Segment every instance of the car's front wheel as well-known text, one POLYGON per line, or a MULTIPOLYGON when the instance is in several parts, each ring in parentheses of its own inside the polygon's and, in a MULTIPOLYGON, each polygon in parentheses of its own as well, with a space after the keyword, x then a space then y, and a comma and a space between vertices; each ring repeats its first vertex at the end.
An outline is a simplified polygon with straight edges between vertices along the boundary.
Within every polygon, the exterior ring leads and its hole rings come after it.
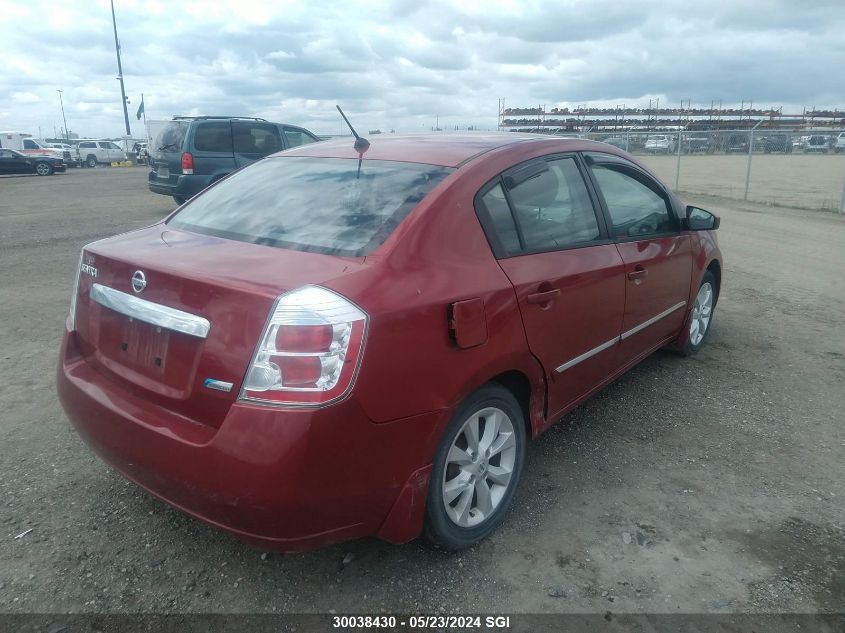
POLYGON ((40 161, 35 164, 35 173, 40 176, 48 176, 53 174, 53 168, 50 164, 46 162, 40 161))
POLYGON ((97 166, 98 163, 96 157, 92 155, 89 155, 86 160, 86 164, 89 168, 93 168, 97 166))
POLYGON ((501 385, 490 383, 472 394, 459 408, 447 428, 435 455, 427 502, 424 535, 428 541, 444 549, 457 550, 472 546, 492 533, 502 521, 510 505, 523 468, 527 438, 522 410, 512 393, 501 385))
POLYGON ((172 196, 174 201, 179 205, 181 206, 182 205, 186 202, 186 198, 179 196, 173 195, 175 196, 172 196))
POLYGON ((687 343, 682 352, 687 355, 697 352, 703 345, 711 326, 718 293, 715 277, 708 269, 703 276, 691 313, 689 323, 689 334, 687 343))

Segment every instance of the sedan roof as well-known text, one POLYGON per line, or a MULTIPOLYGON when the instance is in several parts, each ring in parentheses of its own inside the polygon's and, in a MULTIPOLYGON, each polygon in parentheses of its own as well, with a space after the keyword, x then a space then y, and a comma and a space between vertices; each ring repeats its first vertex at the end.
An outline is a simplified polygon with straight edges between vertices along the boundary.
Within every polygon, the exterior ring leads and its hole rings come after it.
MULTIPOLYGON (((562 139, 554 136, 535 134, 502 133, 484 133, 452 134, 448 133, 409 135, 374 135, 367 138, 370 145, 363 154, 364 158, 376 160, 387 160, 431 164, 449 167, 456 167, 476 156, 504 146, 519 143, 555 139, 561 142, 575 139, 562 139)), ((284 152, 285 156, 301 156, 331 158, 349 158, 356 159, 360 156, 353 146, 354 139, 350 136, 322 142, 300 146, 284 152)))

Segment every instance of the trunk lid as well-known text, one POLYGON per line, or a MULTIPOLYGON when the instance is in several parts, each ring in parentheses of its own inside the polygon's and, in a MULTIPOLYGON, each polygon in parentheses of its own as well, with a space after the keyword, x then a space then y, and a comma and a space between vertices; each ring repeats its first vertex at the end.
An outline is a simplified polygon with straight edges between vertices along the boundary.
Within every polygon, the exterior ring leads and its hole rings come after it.
POLYGON ((273 303, 281 293, 306 284, 319 284, 361 268, 364 258, 339 257, 245 243, 178 230, 161 224, 89 245, 84 252, 77 299, 76 322, 79 346, 86 359, 129 390, 198 422, 218 426, 239 394, 241 384, 273 303), (156 325, 145 311, 151 308, 188 313, 180 318, 209 323, 206 337, 197 331, 180 331, 180 325, 156 325), (132 281, 137 270, 143 273, 146 284, 138 293, 132 281), (126 311, 127 302, 135 307, 126 311))

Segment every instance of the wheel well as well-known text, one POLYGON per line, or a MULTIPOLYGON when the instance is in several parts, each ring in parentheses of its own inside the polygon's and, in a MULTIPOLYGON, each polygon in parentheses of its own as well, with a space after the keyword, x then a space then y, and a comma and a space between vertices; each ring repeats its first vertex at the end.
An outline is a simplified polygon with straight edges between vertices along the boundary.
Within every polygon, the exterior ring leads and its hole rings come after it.
POLYGON ((527 437, 532 438, 533 434, 530 417, 530 405, 531 385, 527 376, 520 371, 512 370, 500 374, 492 378, 490 382, 494 382, 500 384, 511 392, 517 400, 522 410, 523 414, 527 437))
POLYGON ((717 260, 712 260, 706 269, 711 272, 715 278, 716 286, 715 290, 716 292, 716 299, 718 300, 720 290, 721 282, 721 268, 717 260))

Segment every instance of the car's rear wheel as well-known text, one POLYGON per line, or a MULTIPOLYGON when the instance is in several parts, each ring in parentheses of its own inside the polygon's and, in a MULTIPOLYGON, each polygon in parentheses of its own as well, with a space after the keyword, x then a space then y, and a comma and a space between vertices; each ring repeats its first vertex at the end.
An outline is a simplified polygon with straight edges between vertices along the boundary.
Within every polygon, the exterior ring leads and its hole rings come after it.
POLYGON ((96 157, 93 155, 89 155, 86 160, 86 164, 89 168, 93 168, 97 166, 98 163, 96 157))
POLYGON ((40 176, 47 176, 52 175, 53 171, 54 171, 52 167, 48 162, 40 161, 35 164, 35 173, 40 176))
POLYGON ((481 388, 464 401, 448 426, 435 455, 427 502, 424 535, 429 542, 445 549, 456 550, 472 546, 492 533, 502 521, 510 505, 519 481, 525 459, 526 435, 524 418, 521 408, 512 393, 500 385, 491 383, 481 388))
POLYGON ((186 202, 185 198, 181 196, 174 196, 176 195, 172 196, 175 202, 180 206, 186 202))
POLYGON ((687 343, 683 350, 686 355, 692 354, 701 349, 710 330, 717 298, 718 289, 713 273, 708 270, 703 276, 691 313, 689 324, 689 334, 687 343))

